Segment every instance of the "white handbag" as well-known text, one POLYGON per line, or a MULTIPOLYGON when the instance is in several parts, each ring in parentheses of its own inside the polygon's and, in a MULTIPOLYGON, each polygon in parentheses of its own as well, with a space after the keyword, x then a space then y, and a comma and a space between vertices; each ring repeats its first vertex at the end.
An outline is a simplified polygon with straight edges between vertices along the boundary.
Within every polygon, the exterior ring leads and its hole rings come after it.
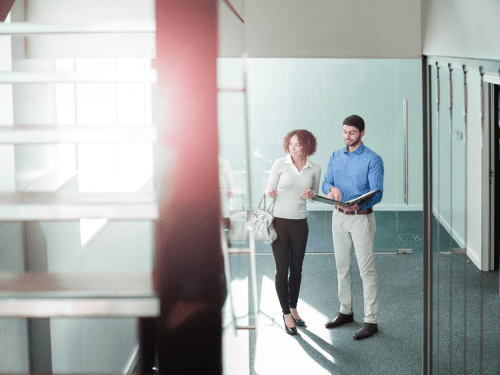
POLYGON ((266 195, 264 194, 259 204, 258 209, 253 211, 251 217, 246 226, 247 230, 252 231, 255 237, 255 241, 261 241, 265 243, 271 243, 275 241, 277 237, 277 235, 273 225, 273 221, 274 217, 273 214, 275 198, 268 208, 266 208, 266 195), (264 203, 263 209, 261 206, 263 201, 264 203))

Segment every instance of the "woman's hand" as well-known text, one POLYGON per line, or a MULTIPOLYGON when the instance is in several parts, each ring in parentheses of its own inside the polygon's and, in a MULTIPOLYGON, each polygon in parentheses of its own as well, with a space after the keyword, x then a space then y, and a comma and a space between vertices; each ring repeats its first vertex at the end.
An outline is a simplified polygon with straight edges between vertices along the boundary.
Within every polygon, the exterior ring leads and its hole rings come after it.
POLYGON ((315 196, 315 192, 313 190, 309 189, 305 190, 301 195, 302 197, 306 199, 310 199, 315 196))
POLYGON ((268 195, 271 197, 275 198, 277 197, 277 193, 275 189, 273 188, 271 188, 267 190, 266 193, 268 195))

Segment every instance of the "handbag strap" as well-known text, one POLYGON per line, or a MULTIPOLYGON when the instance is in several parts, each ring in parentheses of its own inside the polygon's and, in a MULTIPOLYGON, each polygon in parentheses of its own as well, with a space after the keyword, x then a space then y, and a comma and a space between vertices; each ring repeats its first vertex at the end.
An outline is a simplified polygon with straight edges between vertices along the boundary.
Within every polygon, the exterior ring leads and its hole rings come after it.
MULTIPOLYGON (((277 197, 272 198, 273 200, 272 202, 266 210, 266 194, 264 193, 260 203, 259 204, 258 208, 261 209, 261 205, 263 200, 264 202, 264 206, 263 210, 273 215, 274 209, 274 205, 276 198, 277 197), (270 209, 271 211, 271 212, 269 211, 270 209)), ((278 176, 278 180, 276 184, 276 189, 277 191, 277 186, 279 182, 279 177, 281 176, 278 176)))
POLYGON ((273 198, 273 200, 268 209, 267 212, 271 214, 272 216, 274 211, 274 206, 276 198, 273 198), (271 210, 271 212, 268 211, 271 210))
POLYGON ((272 198, 272 203, 267 208, 266 201, 266 194, 264 193, 262 197, 258 207, 259 209, 267 212, 273 215, 274 210, 274 206, 275 200, 277 198, 272 198), (264 206, 262 208, 262 202, 264 202, 264 206))
POLYGON ((264 211, 266 208, 266 203, 265 198, 266 200, 266 194, 264 193, 258 206, 258 209, 262 209, 261 207, 263 200, 264 202, 264 211))

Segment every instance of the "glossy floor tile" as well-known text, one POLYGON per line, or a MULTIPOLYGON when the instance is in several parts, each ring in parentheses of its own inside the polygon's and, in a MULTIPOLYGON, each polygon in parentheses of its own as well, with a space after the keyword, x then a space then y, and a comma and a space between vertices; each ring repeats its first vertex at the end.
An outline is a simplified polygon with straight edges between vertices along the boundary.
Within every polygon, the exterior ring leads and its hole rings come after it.
MULTIPOLYGON (((303 275, 298 310, 308 327, 298 328, 299 334, 293 337, 285 333, 281 312, 274 285, 275 267, 270 245, 259 245, 259 252, 256 257, 258 304, 260 317, 257 321, 257 330, 239 330, 235 333, 227 323, 230 319, 230 304, 226 302, 223 353, 225 374, 313 374, 422 374, 423 320, 423 266, 421 213, 401 214, 377 211, 377 226, 375 258, 379 287, 379 332, 373 337, 359 341, 353 340, 353 336, 363 323, 363 307, 362 284, 354 254, 352 265, 354 323, 330 330, 323 326, 334 317, 339 308, 337 297, 337 279, 331 234, 331 213, 317 213, 309 218, 310 236, 303 268, 303 275), (412 254, 395 254, 395 249, 412 245, 412 254), (408 239, 398 234, 417 234, 420 240, 408 239), (394 232, 394 228, 401 228, 401 232, 394 232)), ((438 229, 435 221, 434 234, 436 248, 439 239, 441 252, 434 250, 434 311, 433 364, 435 373, 497 374, 500 368, 500 306, 498 272, 480 272, 464 255, 444 254, 442 250, 457 246, 443 227, 438 229)), ((232 255, 231 259, 234 311, 240 325, 254 324, 249 259, 247 255, 232 255)))

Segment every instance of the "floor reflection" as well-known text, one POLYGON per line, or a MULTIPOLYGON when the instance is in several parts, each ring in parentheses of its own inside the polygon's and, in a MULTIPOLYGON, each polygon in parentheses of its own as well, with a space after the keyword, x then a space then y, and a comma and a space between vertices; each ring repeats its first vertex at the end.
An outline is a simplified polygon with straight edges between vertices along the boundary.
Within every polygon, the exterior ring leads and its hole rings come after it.
MULTIPOLYGON (((328 214, 322 213, 310 220, 311 236, 317 240, 311 242, 306 252, 298 311, 308 327, 298 328, 299 335, 289 336, 284 330, 281 311, 274 286, 274 260, 271 252, 263 245, 257 255, 257 285, 261 315, 275 318, 275 325, 260 325, 257 331, 238 331, 236 336, 226 329, 223 347, 224 373, 229 375, 254 374, 262 375, 299 374, 317 375, 330 374, 416 374, 422 372, 422 326, 423 268, 422 239, 402 244, 399 234, 416 234, 421 238, 421 213, 399 214, 400 223, 396 224, 394 213, 377 213, 377 233, 387 240, 376 243, 375 258, 379 281, 380 301, 379 333, 367 340, 353 341, 353 336, 363 323, 362 284, 355 259, 352 263, 354 323, 330 330, 323 326, 334 317, 339 307, 337 299, 337 278, 333 250, 328 233, 319 233, 329 225, 328 214), (397 255, 394 251, 399 247, 412 247, 413 253, 397 255)), ((455 373, 462 373, 465 365, 471 374, 481 366, 484 372, 499 369, 500 333, 500 317, 494 312, 500 310, 500 301, 498 297, 498 272, 482 273, 462 255, 443 255, 435 250, 435 257, 440 257, 440 262, 435 261, 435 271, 440 273, 440 300, 436 305, 435 330, 440 332, 439 342, 435 340, 434 347, 440 358, 435 358, 435 366, 445 373, 450 373, 450 359, 455 373), (453 347, 452 358, 450 354, 450 342, 453 347)), ((252 311, 248 297, 250 284, 248 278, 250 268, 248 255, 231 256, 231 269, 234 285, 239 286, 233 292, 238 311, 252 311)), ((459 246, 451 241, 444 228, 439 228, 440 249, 459 246)))

